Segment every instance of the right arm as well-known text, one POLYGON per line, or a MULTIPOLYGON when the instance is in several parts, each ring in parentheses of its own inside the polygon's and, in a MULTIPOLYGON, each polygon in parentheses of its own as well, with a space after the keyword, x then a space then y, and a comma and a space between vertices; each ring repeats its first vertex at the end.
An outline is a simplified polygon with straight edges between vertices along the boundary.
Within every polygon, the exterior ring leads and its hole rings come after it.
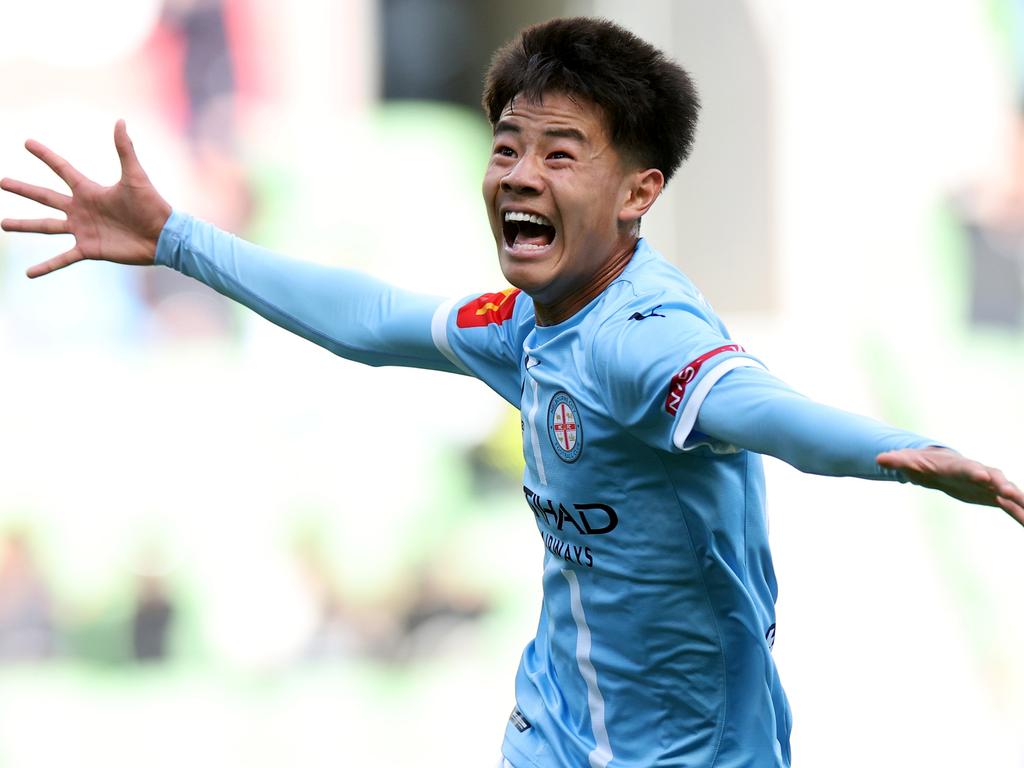
POLYGON ((168 218, 157 243, 155 262, 177 270, 200 281, 253 310, 274 323, 345 358, 372 365, 398 365, 456 372, 456 368, 439 352, 432 339, 431 327, 433 316, 443 302, 440 298, 402 291, 359 272, 288 259, 177 211, 168 218))
POLYGON ((26 148, 54 171, 70 188, 71 196, 12 179, 0 179, 0 188, 65 213, 65 219, 2 220, 4 231, 74 235, 76 245, 67 251, 28 269, 28 277, 36 278, 83 260, 94 259, 134 265, 165 264, 193 277, 249 307, 275 323, 346 358, 374 365, 402 365, 450 371, 459 370, 434 344, 430 327, 442 300, 400 291, 372 278, 348 270, 332 269, 286 259, 173 210, 152 185, 138 160, 123 121, 118 121, 113 135, 122 170, 120 181, 107 188, 82 175, 66 160, 36 141, 26 142, 26 148))

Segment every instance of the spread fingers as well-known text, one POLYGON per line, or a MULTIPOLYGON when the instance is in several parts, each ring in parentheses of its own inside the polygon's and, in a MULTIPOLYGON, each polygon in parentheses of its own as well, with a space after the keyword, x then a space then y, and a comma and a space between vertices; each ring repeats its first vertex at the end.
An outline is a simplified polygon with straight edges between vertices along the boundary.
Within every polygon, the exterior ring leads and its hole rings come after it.
POLYGON ((26 150, 41 160, 48 166, 72 189, 83 177, 68 161, 38 141, 30 140, 25 143, 26 150))
POLYGON ((66 211, 71 202, 71 197, 47 188, 8 178, 0 179, 0 189, 4 190, 57 210, 66 211))
POLYGON ((68 222, 63 219, 47 218, 45 219, 5 219, 0 222, 0 228, 6 231, 47 234, 69 234, 68 222))

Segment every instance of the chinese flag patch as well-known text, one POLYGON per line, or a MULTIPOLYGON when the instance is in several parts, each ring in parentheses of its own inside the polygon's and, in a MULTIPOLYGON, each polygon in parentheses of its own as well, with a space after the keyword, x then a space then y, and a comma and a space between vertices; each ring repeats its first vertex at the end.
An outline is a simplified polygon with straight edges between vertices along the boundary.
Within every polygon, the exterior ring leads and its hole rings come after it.
POLYGON ((489 324, 500 324, 512 317, 516 301, 516 297, 521 291, 516 288, 509 288, 501 292, 484 294, 462 306, 457 312, 457 328, 483 327, 489 324))

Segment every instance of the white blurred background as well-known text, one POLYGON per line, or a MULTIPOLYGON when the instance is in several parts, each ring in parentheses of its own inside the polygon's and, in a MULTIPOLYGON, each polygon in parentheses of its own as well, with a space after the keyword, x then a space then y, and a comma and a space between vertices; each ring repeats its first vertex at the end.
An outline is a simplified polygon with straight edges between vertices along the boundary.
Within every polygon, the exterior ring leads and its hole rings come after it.
MULTIPOLYGON (((359 268, 420 291, 454 296, 503 288, 479 195, 489 130, 476 104, 489 53, 525 23, 584 12, 613 18, 670 53, 695 75, 705 105, 694 154, 644 224, 646 236, 696 280, 740 341, 789 382, 812 397, 918 430, 1024 479, 1024 129, 1024 9, 1018 0, 864 0, 671 0, 486 3, 469 0, 305 0, 106 0, 95 2, 0 0, 0 175, 51 185, 56 181, 21 145, 32 136, 102 181, 118 176, 112 124, 123 116, 150 177, 173 205, 292 256, 359 268)), ((498 755, 519 651, 535 628, 542 547, 519 491, 518 416, 477 382, 415 371, 366 368, 332 357, 171 272, 86 264, 31 282, 26 267, 69 246, 53 238, 0 234, 0 765, 491 766, 498 755)), ((771 532, 780 586, 776 656, 795 713, 794 757, 799 766, 1024 766, 1024 557, 1024 533, 997 511, 956 504, 922 489, 810 477, 768 461, 771 532)), ((39 207, 4 194, 0 216, 37 216, 39 207)))

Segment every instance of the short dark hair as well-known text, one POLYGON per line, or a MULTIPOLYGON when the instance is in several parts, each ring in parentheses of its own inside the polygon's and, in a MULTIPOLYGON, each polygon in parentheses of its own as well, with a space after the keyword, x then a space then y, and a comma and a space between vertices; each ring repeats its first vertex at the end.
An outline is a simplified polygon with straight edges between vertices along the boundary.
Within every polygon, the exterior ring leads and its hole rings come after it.
POLYGON ((518 96, 539 102, 545 93, 558 92, 586 98, 603 110, 613 143, 628 158, 646 168, 658 168, 668 181, 691 150, 700 104, 695 85, 688 74, 656 48, 620 26, 603 19, 580 17, 553 20, 526 28, 495 52, 486 79, 481 103, 492 126, 496 124, 506 106, 518 96))

